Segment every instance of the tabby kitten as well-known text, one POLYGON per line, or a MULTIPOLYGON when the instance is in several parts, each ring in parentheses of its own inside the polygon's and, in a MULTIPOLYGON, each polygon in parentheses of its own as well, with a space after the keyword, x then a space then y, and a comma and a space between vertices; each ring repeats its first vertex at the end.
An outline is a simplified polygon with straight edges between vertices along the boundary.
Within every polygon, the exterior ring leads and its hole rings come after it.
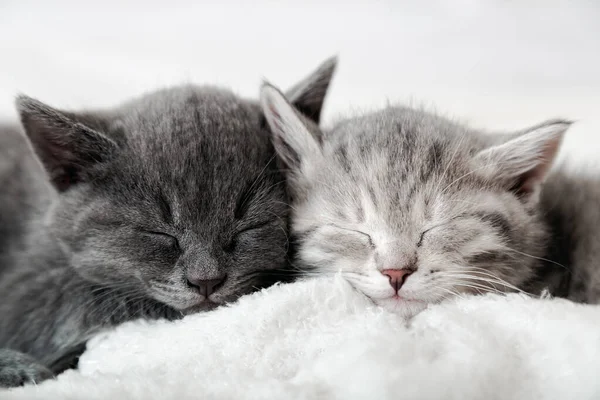
POLYGON ((344 121, 325 132, 299 114, 273 86, 264 85, 261 97, 262 108, 273 131, 276 151, 287 167, 291 204, 291 230, 298 243, 298 260, 301 268, 319 273, 341 273, 358 289, 385 308, 409 316, 445 298, 467 292, 521 291, 539 294, 545 287, 553 294, 579 301, 598 302, 600 275, 594 261, 600 259, 600 189, 600 185, 581 180, 570 180, 558 172, 551 174, 542 190, 564 135, 570 125, 570 121, 554 120, 512 134, 490 135, 420 110, 396 107, 344 121))
MULTIPOLYGON (((19 153, 1 166, 3 191, 0 213, 4 234, 0 241, 0 348, 0 386, 14 386, 30 381, 39 381, 70 366, 89 338, 102 329, 135 318, 176 318, 236 300, 239 296, 287 277, 286 266, 288 206, 283 179, 278 169, 268 128, 258 103, 241 99, 228 91, 210 87, 183 86, 154 92, 109 111, 75 113, 58 110, 23 95, 16 100, 26 137, 13 137, 20 132, 4 130, 1 144, 12 143, 11 147, 2 146, 2 160, 19 153)), ((310 120, 317 124, 322 104, 335 66, 332 58, 288 93, 293 103, 310 120)))

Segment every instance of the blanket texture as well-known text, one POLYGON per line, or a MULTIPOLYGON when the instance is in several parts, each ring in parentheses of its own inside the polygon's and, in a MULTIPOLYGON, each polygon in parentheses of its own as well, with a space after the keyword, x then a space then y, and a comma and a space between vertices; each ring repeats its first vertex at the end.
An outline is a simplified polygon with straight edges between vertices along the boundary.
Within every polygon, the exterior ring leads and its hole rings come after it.
POLYGON ((54 380, 0 393, 2 400, 36 399, 365 399, 600 399, 600 307, 576 304, 564 300, 543 298, 535 299, 516 294, 505 296, 492 295, 457 298, 429 308, 408 322, 377 307, 338 276, 277 286, 245 297, 235 304, 209 313, 193 315, 176 322, 132 322, 99 336, 90 342, 77 371, 68 371, 54 380))

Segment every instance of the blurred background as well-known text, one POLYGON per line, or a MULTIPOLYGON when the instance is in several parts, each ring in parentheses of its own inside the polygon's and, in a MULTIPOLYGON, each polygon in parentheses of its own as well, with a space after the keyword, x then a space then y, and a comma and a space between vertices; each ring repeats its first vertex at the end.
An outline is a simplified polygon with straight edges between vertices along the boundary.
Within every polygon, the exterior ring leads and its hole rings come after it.
POLYGON ((331 55, 339 55, 339 67, 325 108, 325 125, 352 111, 377 108, 391 102, 424 105, 477 126, 492 129, 517 129, 557 116, 578 120, 566 140, 566 150, 595 159, 600 151, 600 1, 482 1, 468 0, 440 1, 270 1, 266 0, 246 1, 60 1, 0 0, 0 118, 15 118, 13 96, 20 91, 57 107, 76 108, 113 106, 130 97, 161 87, 188 82, 223 85, 246 97, 256 97, 263 77, 286 89, 331 55))

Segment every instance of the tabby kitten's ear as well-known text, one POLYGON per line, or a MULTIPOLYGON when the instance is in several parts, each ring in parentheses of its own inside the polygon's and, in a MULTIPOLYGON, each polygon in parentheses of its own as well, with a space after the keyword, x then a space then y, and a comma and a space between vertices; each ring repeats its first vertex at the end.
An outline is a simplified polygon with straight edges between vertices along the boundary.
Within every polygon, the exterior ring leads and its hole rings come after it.
POLYGON ((564 134, 570 126, 572 122, 560 120, 548 121, 528 129, 499 145, 495 145, 480 152, 475 156, 475 172, 487 179, 499 182, 525 200, 536 198, 540 187, 546 177, 559 150, 564 134))
POLYGON ((337 57, 332 57, 323 62, 317 69, 304 79, 286 92, 286 97, 297 110, 305 116, 317 124, 320 122, 321 113, 325 98, 333 76, 337 63, 337 57))
POLYGON ((294 171, 300 169, 303 163, 321 154, 320 131, 316 124, 304 117, 291 105, 283 94, 275 87, 265 82, 261 89, 260 101, 263 112, 272 131, 274 147, 279 157, 288 168, 294 171))
POLYGON ((25 96, 19 96, 16 100, 16 105, 22 124, 35 152, 48 173, 51 181, 58 191, 64 191, 73 185, 85 179, 86 173, 92 166, 109 158, 117 148, 117 144, 111 139, 78 121, 71 115, 55 109, 35 99, 25 96))
POLYGON ((337 61, 336 57, 332 57, 321 64, 313 73, 297 84, 284 95, 275 87, 266 82, 261 89, 261 107, 267 121, 271 128, 274 146, 279 157, 286 168, 296 170, 300 167, 303 160, 312 155, 320 153, 321 132, 318 127, 325 98, 336 67, 337 61))

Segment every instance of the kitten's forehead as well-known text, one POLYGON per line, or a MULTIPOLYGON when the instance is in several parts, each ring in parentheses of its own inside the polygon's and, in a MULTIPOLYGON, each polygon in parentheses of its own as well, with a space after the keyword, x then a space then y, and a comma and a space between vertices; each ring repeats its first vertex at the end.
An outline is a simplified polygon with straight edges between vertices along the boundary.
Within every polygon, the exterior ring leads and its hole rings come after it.
POLYGON ((400 108, 389 108, 376 113, 348 120, 337 126, 325 135, 324 151, 348 170, 356 169, 382 173, 387 176, 402 174, 408 171, 421 170, 425 173, 438 168, 440 163, 446 161, 449 152, 456 152, 457 158, 465 155, 476 143, 476 137, 463 128, 439 117, 415 110, 400 108), (388 168, 383 168, 382 162, 388 168))
POLYGON ((257 146, 263 151, 270 140, 261 125, 261 115, 259 107, 252 102, 240 98, 225 89, 209 87, 183 86, 152 93, 130 103, 123 107, 123 117, 119 119, 129 145, 137 150, 150 152, 168 141, 173 151, 196 152, 200 148, 217 152, 221 155, 238 153, 246 158, 262 154, 258 151, 253 151, 257 146), (239 151, 238 146, 248 144, 246 151, 239 151))
POLYGON ((165 203, 184 214, 180 218, 190 218, 195 222, 211 215, 213 219, 225 214, 232 214, 237 201, 245 188, 260 176, 271 185, 256 185, 255 189, 272 185, 280 178, 274 173, 275 165, 273 152, 269 139, 269 133, 261 122, 261 114, 257 105, 249 101, 242 100, 226 90, 206 87, 184 86, 150 94, 124 106, 113 126, 115 134, 122 135, 122 150, 111 167, 121 181, 118 185, 125 186, 161 203, 165 203))
POLYGON ((337 203, 349 207, 371 204, 375 214, 389 219, 396 215, 403 218, 410 212, 423 216, 441 198, 450 199, 464 191, 475 192, 481 183, 471 172, 469 161, 474 152, 485 147, 485 143, 478 133, 440 117, 417 110, 401 108, 389 108, 380 112, 344 122, 325 135, 324 152, 332 167, 319 169, 324 176, 317 179, 328 184, 323 190, 346 194, 347 201, 337 203))
POLYGON ((468 149, 482 143, 479 133, 469 129, 448 119, 421 110, 399 107, 390 107, 378 112, 346 120, 336 126, 325 135, 326 146, 333 148, 344 146, 359 148, 363 146, 369 147, 376 151, 384 149, 397 155, 403 152, 405 156, 414 153, 422 153, 423 148, 428 148, 433 144, 437 144, 442 151, 458 142, 462 145, 463 149, 468 149))

